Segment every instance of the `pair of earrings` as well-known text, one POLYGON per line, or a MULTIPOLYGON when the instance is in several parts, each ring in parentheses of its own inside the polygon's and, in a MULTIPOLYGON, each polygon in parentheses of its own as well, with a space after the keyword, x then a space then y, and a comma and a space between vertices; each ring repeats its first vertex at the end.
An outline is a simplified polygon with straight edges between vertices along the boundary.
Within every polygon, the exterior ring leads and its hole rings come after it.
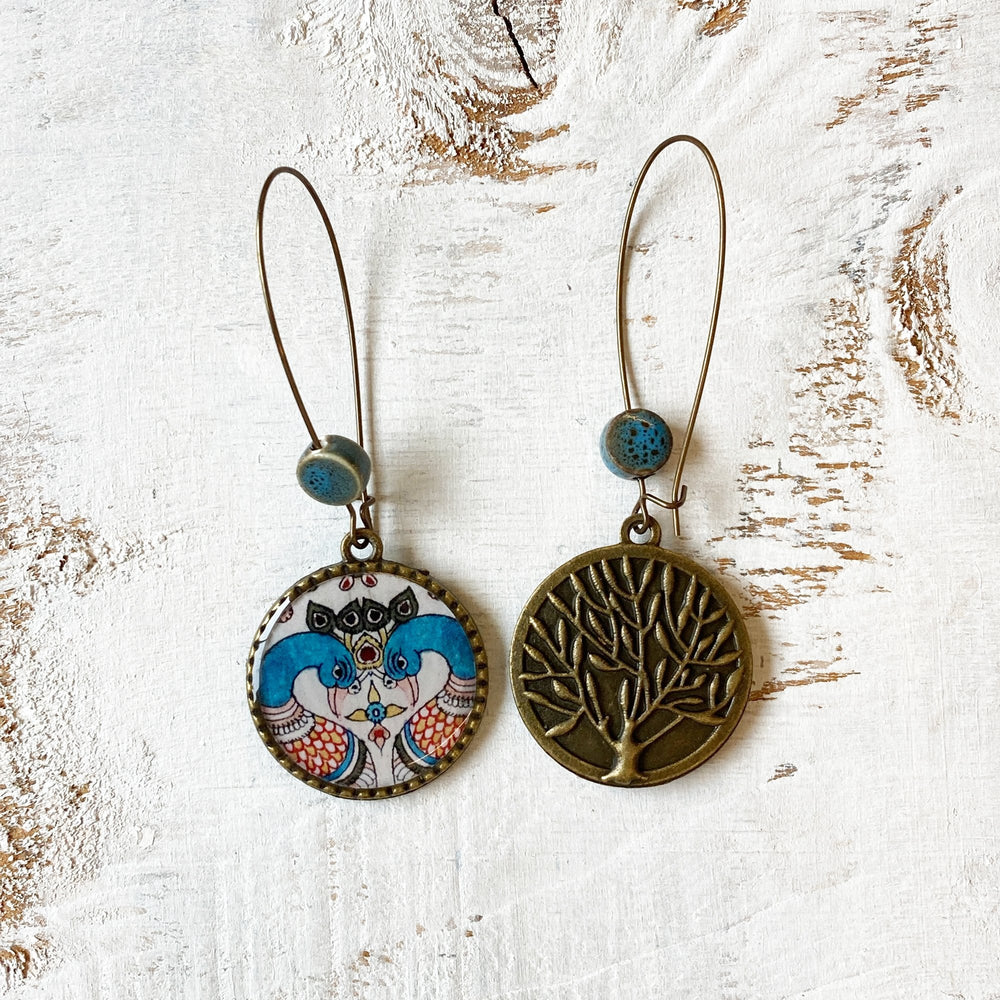
MULTIPOLYGON (((599 441, 602 458, 613 474, 638 481, 639 499, 622 525, 619 543, 580 554, 550 574, 529 599, 516 628, 510 658, 511 684, 522 719, 536 740, 555 760, 583 778, 619 786, 655 785, 680 776, 706 761, 733 733, 749 697, 752 661, 749 640, 738 608, 720 583, 701 566, 660 546, 661 529, 649 505, 671 510, 676 535, 687 490, 681 480, 705 384, 720 308, 725 252, 725 207, 719 170, 705 145, 683 134, 659 144, 640 171, 626 214, 619 251, 617 287, 618 357, 625 410, 606 424, 599 441), (632 407, 625 358, 624 275, 629 228, 640 187, 654 159, 679 140, 691 143, 703 153, 713 174, 719 207, 719 257, 711 324, 699 380, 676 467, 670 501, 649 494, 645 480, 665 465, 672 450, 672 434, 657 413, 632 407)), ((383 544, 373 525, 369 458, 364 450, 356 338, 342 259, 329 217, 311 182, 293 168, 278 167, 262 187, 257 214, 257 250, 267 314, 283 368, 311 440, 297 466, 298 483, 316 501, 348 508, 350 521, 341 546, 342 561, 315 571, 288 588, 268 610, 254 638, 247 664, 247 695, 257 730, 274 757, 296 777, 329 794, 353 798, 383 798, 411 791, 445 771, 469 744, 483 716, 488 686, 485 646, 471 616, 457 599, 428 573, 383 558, 383 544), (275 319, 264 261, 263 214, 269 187, 284 172, 302 182, 322 217, 338 268, 349 333, 357 440, 334 435, 319 439, 297 388, 275 319)))

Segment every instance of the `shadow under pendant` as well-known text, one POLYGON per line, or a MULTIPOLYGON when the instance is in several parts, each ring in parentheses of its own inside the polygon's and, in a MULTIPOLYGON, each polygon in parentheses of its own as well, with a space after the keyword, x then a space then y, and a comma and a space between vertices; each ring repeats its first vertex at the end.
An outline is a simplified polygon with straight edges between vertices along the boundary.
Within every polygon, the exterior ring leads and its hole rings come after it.
POLYGON ((664 783, 693 770, 713 755, 733 733, 747 704, 751 685, 752 657, 748 634, 737 606, 718 580, 695 562, 654 544, 630 543, 631 517, 622 530, 622 543, 585 552, 558 568, 536 589, 522 613, 513 640, 510 666, 512 687, 521 717, 537 742, 556 761, 583 778, 615 786, 648 786, 664 783))

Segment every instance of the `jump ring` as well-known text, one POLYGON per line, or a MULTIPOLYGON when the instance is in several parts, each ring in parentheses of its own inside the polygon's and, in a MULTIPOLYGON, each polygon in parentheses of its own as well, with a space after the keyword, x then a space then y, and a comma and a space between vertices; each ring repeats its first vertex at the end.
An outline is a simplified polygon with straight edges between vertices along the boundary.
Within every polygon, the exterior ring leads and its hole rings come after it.
POLYGON ((349 562, 376 562, 382 560, 383 546, 380 537, 372 528, 361 528, 354 532, 349 533, 344 537, 341 550, 344 561, 349 562), (359 556, 356 550, 364 550, 370 547, 372 551, 370 556, 363 558, 359 556))
POLYGON ((633 513, 623 521, 621 532, 621 540, 623 544, 639 544, 632 537, 633 533, 639 535, 648 530, 652 535, 646 544, 659 545, 661 538, 661 529, 659 523, 651 516, 640 513, 633 513))

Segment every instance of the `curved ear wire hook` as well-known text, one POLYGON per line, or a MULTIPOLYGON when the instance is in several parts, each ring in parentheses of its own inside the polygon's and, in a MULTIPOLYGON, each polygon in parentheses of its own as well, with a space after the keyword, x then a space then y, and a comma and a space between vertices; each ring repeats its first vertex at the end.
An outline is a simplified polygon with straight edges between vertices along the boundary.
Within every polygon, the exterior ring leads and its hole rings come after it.
MULTIPOLYGON (((360 396, 360 382, 356 335, 345 272, 339 246, 327 212, 315 189, 303 174, 291 167, 281 166, 271 171, 261 188, 256 219, 256 236, 259 271, 267 314, 277 350, 290 388, 311 440, 312 450, 317 451, 323 448, 303 401, 286 354, 275 316, 266 270, 263 240, 263 216, 268 192, 274 180, 283 173, 293 176, 304 186, 320 214, 334 253, 342 294, 347 323, 351 358, 357 445, 364 450, 363 423, 360 396)), ((349 538, 356 540, 361 537, 358 527, 359 512, 362 524, 368 532, 374 531, 371 510, 375 500, 366 488, 361 491, 359 511, 355 510, 353 503, 347 504, 351 524, 349 538)))
POLYGON ((290 366, 279 331, 275 315, 266 271, 263 240, 263 216, 267 195, 274 180, 283 173, 295 177, 305 188, 319 211, 334 253, 342 293, 348 328, 352 367, 357 439, 358 446, 364 449, 357 342, 346 278, 339 246, 326 210, 313 186, 303 174, 291 167, 281 166, 272 170, 263 184, 259 199, 256 220, 256 236, 259 271, 270 326, 282 365, 294 398, 311 439, 314 450, 319 450, 322 446, 302 399, 290 366))
POLYGON ((624 296, 626 251, 631 220, 641 186, 653 162, 661 152, 674 143, 685 142, 692 144, 703 154, 711 169, 716 191, 719 215, 719 240, 716 285, 710 327, 697 386, 674 476, 671 499, 668 503, 653 496, 646 491, 644 478, 639 480, 640 498, 635 509, 643 514, 646 523, 649 519, 646 509, 646 500, 672 510, 675 536, 680 536, 679 507, 685 503, 687 488, 680 483, 700 406, 715 339, 720 308, 723 283, 726 246, 726 215, 722 183, 717 166, 708 148, 699 140, 689 135, 675 135, 660 143, 650 155, 641 170, 634 186, 624 221, 619 252, 616 297, 618 358, 625 410, 631 409, 631 403, 625 352, 625 307, 624 296))

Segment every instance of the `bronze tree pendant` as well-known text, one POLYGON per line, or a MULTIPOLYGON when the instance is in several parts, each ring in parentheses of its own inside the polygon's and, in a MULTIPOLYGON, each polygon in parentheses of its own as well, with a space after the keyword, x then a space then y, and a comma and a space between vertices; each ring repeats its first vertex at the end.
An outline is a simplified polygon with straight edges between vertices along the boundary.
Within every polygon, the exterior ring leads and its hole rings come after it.
POLYGON ((714 577, 691 560, 653 544, 624 543, 588 551, 558 568, 538 587, 521 614, 511 649, 511 680, 519 712, 535 739, 555 760, 583 778, 617 786, 649 786, 671 781, 706 762, 732 734, 746 706, 751 685, 752 657, 746 628, 734 601, 714 577))

